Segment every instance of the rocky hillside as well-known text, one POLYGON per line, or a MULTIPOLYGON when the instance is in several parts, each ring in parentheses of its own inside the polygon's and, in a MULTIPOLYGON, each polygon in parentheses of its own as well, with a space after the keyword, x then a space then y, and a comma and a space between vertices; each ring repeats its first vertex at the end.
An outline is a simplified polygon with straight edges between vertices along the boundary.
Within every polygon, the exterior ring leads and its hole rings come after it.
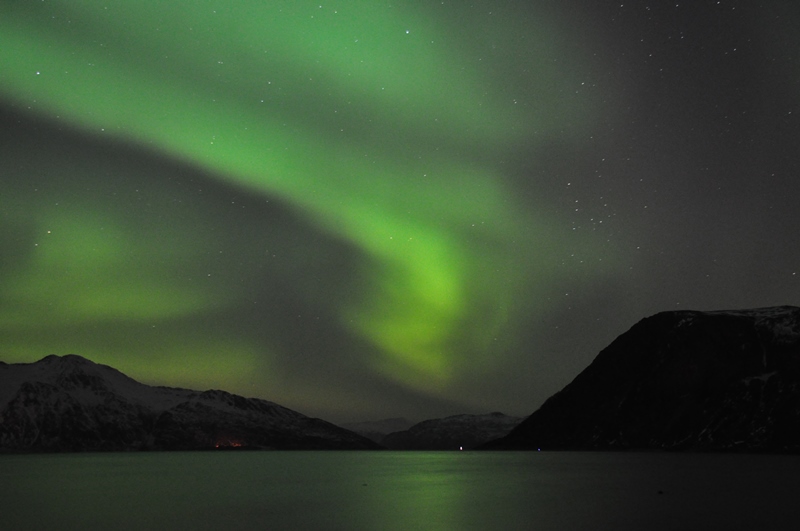
POLYGON ((604 349, 584 371, 503 439, 487 444, 488 449, 673 449, 678 450, 799 452, 800 448, 800 307, 777 307, 753 310, 708 312, 688 311, 664 312, 642 320, 604 349))
POLYGON ((522 419, 497 412, 483 415, 471 415, 465 414, 436 419, 427 420, 411 426, 408 430, 391 433, 381 440, 381 444, 391 449, 400 450, 448 450, 471 449, 489 441, 503 436, 509 433, 522 419))
POLYGON ((139 383, 110 367, 97 364, 76 355, 59 356, 51 355, 33 364, 8 364, 0 362, 0 451, 49 451, 198 450, 219 448, 288 449, 364 449, 379 448, 372 441, 322 420, 311 418, 266 400, 247 398, 216 390, 201 392, 191 390, 149 386, 139 383))

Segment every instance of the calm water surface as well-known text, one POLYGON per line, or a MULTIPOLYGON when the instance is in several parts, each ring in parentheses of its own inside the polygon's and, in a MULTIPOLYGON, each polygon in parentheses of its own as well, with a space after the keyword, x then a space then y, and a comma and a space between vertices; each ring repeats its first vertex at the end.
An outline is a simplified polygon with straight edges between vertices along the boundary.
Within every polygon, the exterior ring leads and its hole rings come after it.
POLYGON ((22 530, 167 529, 372 530, 789 530, 800 529, 800 457, 682 454, 537 452, 211 452, 0 456, 0 528, 22 530))

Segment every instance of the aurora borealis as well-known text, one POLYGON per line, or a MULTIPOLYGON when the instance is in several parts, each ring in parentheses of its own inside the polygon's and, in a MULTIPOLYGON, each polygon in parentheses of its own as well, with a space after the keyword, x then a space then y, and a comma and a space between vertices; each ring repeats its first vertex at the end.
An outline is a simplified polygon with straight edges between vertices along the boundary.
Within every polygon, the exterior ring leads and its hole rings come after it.
POLYGON ((799 12, 789 3, 698 2, 690 6, 577 2, 343 2, 183 0, 149 5, 84 1, 4 2, 0 8, 0 101, 3 123, 0 167, 0 360, 33 361, 51 353, 75 353, 112 366, 146 383, 228 391, 273 400, 304 413, 342 420, 492 411, 526 414, 572 378, 609 341, 649 313, 675 308, 714 309, 798 303, 800 252, 795 246, 800 92, 800 41, 793 30, 799 12))

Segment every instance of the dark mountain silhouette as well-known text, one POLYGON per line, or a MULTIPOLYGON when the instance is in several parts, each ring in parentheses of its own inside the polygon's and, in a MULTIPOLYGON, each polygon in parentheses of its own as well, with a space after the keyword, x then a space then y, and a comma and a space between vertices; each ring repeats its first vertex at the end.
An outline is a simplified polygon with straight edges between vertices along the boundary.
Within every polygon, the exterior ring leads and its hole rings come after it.
POLYGON ((380 447, 366 438, 322 420, 309 417, 269 401, 243 397, 217 390, 201 392, 183 389, 147 386, 128 377, 113 368, 95 363, 76 355, 58 356, 51 355, 33 364, 8 364, 0 362, 0 450, 32 452, 157 450, 197 450, 221 448, 284 449, 372 449, 380 447))
POLYGON ((485 445, 490 449, 669 449, 674 450, 800 452, 800 308, 785 306, 752 310, 711 312, 675 311, 660 313, 641 321, 606 347, 586 369, 505 437, 485 445))
POLYGON ((447 450, 470 449, 506 434, 523 419, 509 416, 497 412, 483 415, 473 415, 465 414, 436 419, 427 420, 414 425, 404 431, 394 432, 385 436, 380 442, 388 448, 398 450, 447 450))
POLYGON ((402 417, 392 418, 374 421, 366 421, 341 424, 342 427, 368 438, 379 444, 387 434, 397 431, 405 430, 412 426, 412 422, 402 417))

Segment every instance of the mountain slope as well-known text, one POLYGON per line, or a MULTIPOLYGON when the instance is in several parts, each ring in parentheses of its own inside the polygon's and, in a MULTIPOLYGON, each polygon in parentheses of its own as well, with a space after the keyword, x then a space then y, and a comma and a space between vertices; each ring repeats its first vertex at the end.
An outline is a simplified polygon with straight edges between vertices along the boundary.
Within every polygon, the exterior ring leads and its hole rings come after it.
POLYGON ((94 363, 76 355, 59 356, 51 355, 33 364, 8 364, 0 362, 0 449, 16 451, 110 451, 133 450, 192 450, 235 447, 289 449, 371 449, 379 446, 356 434, 319 419, 314 419, 269 401, 243 397, 216 390, 201 392, 184 389, 149 386, 139 383, 110 367, 94 363))
POLYGON ((402 431, 407 429, 413 424, 406 419, 401 417, 392 418, 374 421, 366 421, 341 424, 341 427, 359 434, 379 444, 383 438, 390 433, 397 431, 402 431))
POLYGON ((496 412, 483 415, 472 415, 466 414, 450 416, 444 418, 427 420, 414 425, 407 430, 391 433, 385 436, 380 442, 388 448, 398 450, 444 450, 471 449, 493 439, 499 438, 506 434, 523 419, 509 416, 496 412))
POLYGON ((680 449, 711 451, 753 451, 800 452, 800 308, 785 306, 752 310, 709 312, 684 311, 664 312, 642 320, 604 349, 585 370, 504 438, 485 445, 491 449, 680 449))

